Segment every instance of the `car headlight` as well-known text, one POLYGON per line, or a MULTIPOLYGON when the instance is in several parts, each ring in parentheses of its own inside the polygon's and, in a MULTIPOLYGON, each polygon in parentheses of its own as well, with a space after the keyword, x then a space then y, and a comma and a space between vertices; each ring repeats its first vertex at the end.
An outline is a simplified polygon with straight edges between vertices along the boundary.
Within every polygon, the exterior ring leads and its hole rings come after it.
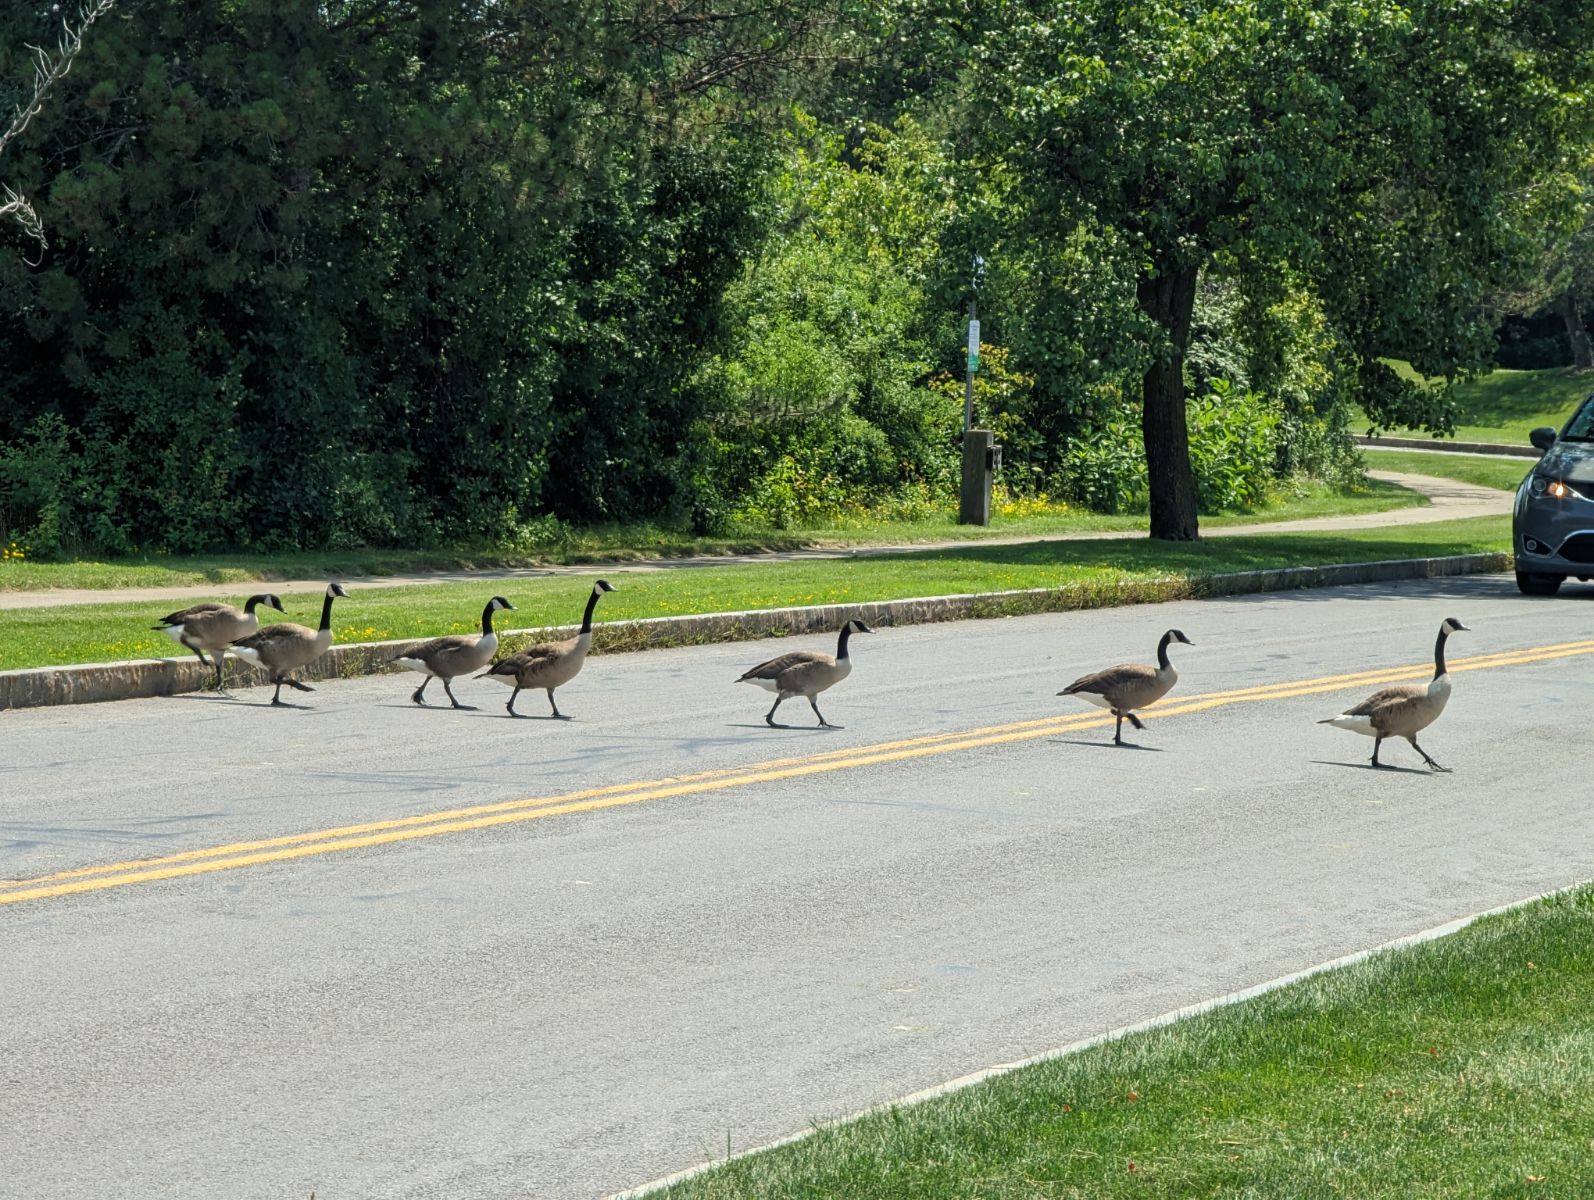
POLYGON ((1548 495, 1556 499, 1587 498, 1577 488, 1561 480, 1535 475, 1530 479, 1530 490, 1533 496, 1548 495))

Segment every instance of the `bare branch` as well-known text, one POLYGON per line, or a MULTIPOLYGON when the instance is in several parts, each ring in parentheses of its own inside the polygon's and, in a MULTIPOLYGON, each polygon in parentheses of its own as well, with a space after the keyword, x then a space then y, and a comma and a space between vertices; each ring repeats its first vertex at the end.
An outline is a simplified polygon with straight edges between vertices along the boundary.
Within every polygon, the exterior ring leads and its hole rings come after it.
MULTIPOLYGON (((83 45, 83 37, 94 22, 112 10, 116 0, 85 0, 76 27, 63 18, 62 31, 57 50, 53 55, 42 48, 30 46, 34 53, 35 77, 32 93, 25 103, 19 104, 9 125, 0 135, 0 154, 7 145, 25 131, 31 121, 42 109, 45 101, 56 84, 68 74, 83 45)), ((48 245, 42 222, 29 202, 9 187, 4 186, 5 202, 0 205, 0 218, 9 217, 18 223, 26 235, 38 243, 41 255, 48 245)))

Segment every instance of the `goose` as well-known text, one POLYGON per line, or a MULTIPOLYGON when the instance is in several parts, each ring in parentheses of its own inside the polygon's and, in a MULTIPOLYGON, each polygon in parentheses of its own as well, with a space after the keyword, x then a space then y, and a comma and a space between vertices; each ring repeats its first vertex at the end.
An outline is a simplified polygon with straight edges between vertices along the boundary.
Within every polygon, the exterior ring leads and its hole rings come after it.
POLYGON ((607 581, 600 579, 594 585, 585 608, 581 626, 576 636, 556 642, 534 645, 498 662, 476 678, 492 677, 513 686, 514 690, 506 707, 511 717, 525 716, 514 711, 514 703, 521 689, 546 689, 554 719, 568 719, 558 710, 554 695, 555 689, 573 680, 581 670, 591 645, 593 612, 602 594, 615 590, 607 581))
POLYGON ((452 635, 432 639, 390 660, 408 669, 421 672, 426 676, 412 695, 413 703, 424 706, 423 694, 432 677, 439 678, 454 709, 473 709, 460 703, 450 689, 450 679, 476 671, 490 662, 497 650, 498 640, 493 628, 493 617, 497 610, 513 610, 515 606, 502 596, 494 596, 483 609, 481 619, 482 631, 480 636, 452 635))
POLYGON ((1134 711, 1148 707, 1166 695, 1177 682, 1178 676, 1168 657, 1168 647, 1171 642, 1194 645, 1182 631, 1170 628, 1158 642, 1158 664, 1155 668, 1145 664, 1121 664, 1079 678, 1057 695, 1073 695, 1111 711, 1116 718, 1114 745, 1125 745, 1120 734, 1125 718, 1139 731, 1145 728, 1134 711))
POLYGON ((773 721, 774 715, 784 700, 800 695, 807 697, 821 728, 840 728, 827 722, 818 708, 816 696, 850 675, 849 638, 852 633, 874 633, 862 620, 850 619, 841 627, 835 656, 809 651, 790 652, 764 662, 743 674, 737 681, 750 683, 776 694, 775 703, 766 715, 766 723, 773 728, 788 728, 773 721))
POLYGON ((202 663, 216 668, 215 691, 224 691, 224 657, 230 643, 255 632, 259 627, 255 609, 263 604, 280 612, 284 611, 280 599, 274 594, 263 593, 249 596, 243 610, 229 604, 214 602, 201 603, 167 615, 152 629, 163 632, 196 655, 202 663), (210 652, 212 658, 206 659, 206 651, 210 652))
POLYGON ((1450 694, 1450 684, 1445 661, 1446 640, 1453 632, 1471 631, 1454 618, 1447 618, 1440 626, 1434 650, 1435 672, 1428 685, 1398 685, 1381 689, 1359 704, 1336 716, 1317 722, 1373 737, 1375 741, 1371 762, 1372 767, 1387 766, 1379 762, 1379 751, 1382 741, 1391 737, 1401 737, 1408 741, 1432 771, 1449 773, 1420 747, 1415 736, 1442 715, 1450 694))
POLYGON ((330 621, 333 599, 347 595, 342 586, 334 582, 327 585, 319 629, 314 631, 295 623, 279 623, 268 626, 251 635, 234 641, 231 648, 237 656, 267 672, 276 687, 271 705, 281 705, 280 690, 284 683, 297 690, 309 692, 316 689, 290 677, 290 673, 307 665, 329 649, 332 639, 330 621))

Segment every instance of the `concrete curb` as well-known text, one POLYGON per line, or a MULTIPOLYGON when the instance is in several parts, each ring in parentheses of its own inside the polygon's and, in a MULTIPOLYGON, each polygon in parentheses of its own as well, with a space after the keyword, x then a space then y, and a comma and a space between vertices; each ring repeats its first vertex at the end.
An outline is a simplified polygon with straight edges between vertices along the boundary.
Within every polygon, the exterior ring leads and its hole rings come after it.
MULTIPOLYGON (((1469 555, 1283 568, 1213 575, 1071 585, 1055 589, 1030 589, 873 602, 657 618, 601 624, 594 629, 594 652, 604 653, 832 632, 849 616, 880 626, 919 624, 1367 583, 1499 572, 1511 569, 1511 556, 1502 552, 1469 555)), ((0 710, 161 696, 203 690, 214 673, 193 658, 138 660, 0 672, 0 710)), ((338 645, 298 675, 311 681, 393 672, 390 661, 425 638, 338 645)), ((499 640, 508 653, 531 641, 572 635, 574 625, 545 629, 502 631, 499 640)), ((265 678, 245 666, 229 664, 233 687, 254 686, 265 678)))
POLYGON ((1530 446, 1524 447, 1511 445, 1455 441, 1439 439, 1427 439, 1353 435, 1353 439, 1358 445, 1375 448, 1404 449, 1497 456, 1505 456, 1537 459, 1542 457, 1542 452, 1530 446))

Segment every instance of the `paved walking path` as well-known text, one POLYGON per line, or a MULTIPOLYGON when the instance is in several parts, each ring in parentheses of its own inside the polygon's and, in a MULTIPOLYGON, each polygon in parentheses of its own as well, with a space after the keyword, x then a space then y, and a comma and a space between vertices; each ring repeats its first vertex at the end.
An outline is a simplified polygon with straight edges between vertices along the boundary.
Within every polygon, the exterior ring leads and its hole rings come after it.
MULTIPOLYGON (((465 571, 425 572, 342 580, 348 590, 446 583, 521 579, 570 574, 652 572, 702 567, 858 557, 1041 542, 1097 540, 1146 536, 1144 532, 1106 531, 1045 535, 1026 535, 897 545, 798 550, 747 555, 704 556, 640 562, 465 571)), ((1428 505, 1385 511, 1206 528, 1203 537, 1230 537, 1269 533, 1324 532, 1385 528, 1510 513, 1513 494, 1462 482, 1418 474, 1371 470, 1368 477, 1406 487, 1427 497, 1428 505)), ((57 589, 23 592, 0 592, 0 610, 131 601, 179 603, 267 588, 279 594, 318 592, 326 586, 324 578, 256 583, 208 584, 116 589, 57 589)))

